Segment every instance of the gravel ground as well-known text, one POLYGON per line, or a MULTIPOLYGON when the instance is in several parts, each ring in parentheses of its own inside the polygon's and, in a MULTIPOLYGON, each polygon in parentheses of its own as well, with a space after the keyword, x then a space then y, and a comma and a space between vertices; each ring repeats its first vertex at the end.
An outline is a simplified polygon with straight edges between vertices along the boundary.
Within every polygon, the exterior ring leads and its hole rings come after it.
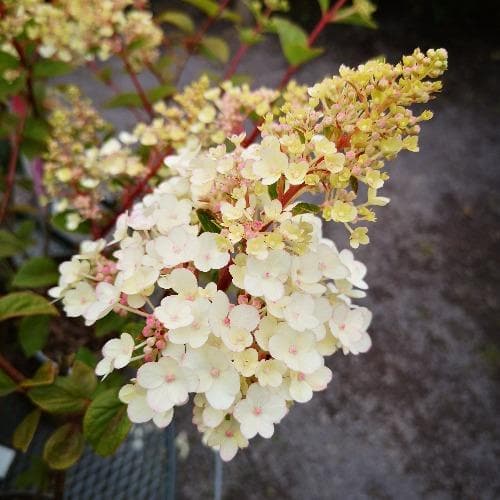
MULTIPOLYGON (((360 357, 336 355, 327 362, 335 376, 327 391, 316 395, 309 404, 295 406, 270 440, 254 439, 250 447, 224 468, 224 499, 254 499, 277 498, 302 500, 384 498, 406 499, 500 498, 499 456, 500 452, 499 406, 500 352, 499 336, 500 240, 498 183, 500 176, 498 130, 500 111, 497 92, 500 73, 499 47, 478 38, 457 37, 447 26, 430 34, 413 25, 411 16, 381 18, 381 29, 375 32, 347 27, 331 27, 320 40, 326 54, 298 74, 299 81, 310 83, 337 70, 340 63, 355 65, 381 53, 393 61, 419 44, 423 49, 434 43, 450 48, 450 67, 441 97, 430 105, 436 117, 423 126, 420 154, 403 154, 391 167, 391 179, 384 194, 392 198, 391 205, 379 211, 379 221, 371 232, 372 243, 357 254, 368 265, 370 289, 365 304, 373 310, 373 349, 360 357)), ((188 431, 191 449, 188 459, 179 465, 179 498, 196 499, 211 498, 212 453, 201 445, 191 422, 188 407, 179 411, 178 426, 188 431)), ((240 70, 255 76, 254 84, 276 85, 285 66, 276 43, 271 40, 249 52, 240 70)), ((108 96, 84 74, 80 82, 98 102, 108 96)), ((203 63, 195 57, 189 64, 182 79, 186 82, 201 71, 203 63)), ((111 112, 109 116, 122 127, 129 123, 129 115, 111 112)), ((340 247, 346 244, 343 234, 337 236, 340 247)))

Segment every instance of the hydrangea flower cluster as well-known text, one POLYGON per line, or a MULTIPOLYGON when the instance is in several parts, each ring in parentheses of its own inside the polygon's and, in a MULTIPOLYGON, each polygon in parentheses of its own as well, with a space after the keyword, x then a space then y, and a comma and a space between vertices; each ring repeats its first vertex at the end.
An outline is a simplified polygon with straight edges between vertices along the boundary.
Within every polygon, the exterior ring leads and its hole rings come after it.
POLYGON ((205 74, 173 97, 174 103, 170 105, 160 102, 155 104, 154 109, 156 116, 151 123, 139 123, 132 132, 143 146, 153 146, 165 149, 172 146, 176 151, 194 141, 204 148, 224 143, 227 137, 233 134, 238 134, 244 131, 245 123, 249 116, 254 113, 259 117, 263 116, 272 109, 273 102, 280 96, 279 92, 263 87, 252 91, 247 84, 239 86, 235 85, 229 81, 224 81, 217 87, 211 87, 209 78, 205 74))
POLYGON ((67 217, 67 228, 74 229, 85 219, 99 219, 102 215, 101 201, 108 195, 109 191, 130 183, 142 173, 144 166, 141 160, 130 147, 129 135, 121 133, 120 138, 105 139, 113 129, 96 111, 89 100, 82 97, 79 90, 71 85, 64 94, 59 95, 58 104, 54 109, 49 118, 52 131, 47 144, 47 151, 44 156, 44 184, 48 197, 59 200, 54 207, 56 214, 71 209, 67 217))
POLYGON ((414 102, 425 102, 441 87, 424 79, 439 76, 446 67, 446 53, 440 49, 423 55, 418 51, 397 66, 375 61, 353 70, 342 68, 340 77, 329 78, 311 88, 289 85, 280 108, 270 110, 262 127, 263 141, 245 148, 245 134, 231 135, 220 145, 206 148, 199 142, 187 144, 165 159, 171 176, 118 219, 111 246, 105 249, 105 240, 83 243, 80 253, 62 265, 60 283, 50 294, 61 299, 68 316, 82 315, 89 326, 112 311, 135 314, 145 320, 141 334, 133 336, 127 331, 106 343, 96 371, 102 377, 132 362, 138 368, 135 377, 119 391, 132 422, 152 421, 162 428, 170 423, 176 406, 184 405, 194 393, 193 421, 203 435, 204 442, 218 451, 224 460, 231 460, 256 434, 268 439, 293 404, 309 402, 315 392, 325 389, 333 376, 324 359, 339 350, 356 355, 368 351, 372 341, 367 331, 372 317, 368 309, 352 302, 365 296, 365 266, 347 249, 339 251, 333 241, 323 236, 322 219, 343 223, 351 234, 351 247, 367 241, 366 231, 350 228, 360 220, 374 220, 370 207, 384 205, 389 200, 376 195, 387 176, 380 169, 402 149, 415 150, 419 121, 429 116, 414 117, 406 108, 414 102), (324 199, 320 205, 297 201, 304 192, 323 193, 324 199), (367 202, 355 204, 359 182, 369 185, 367 202))
POLYGON ((0 44, 2 48, 16 55, 14 48, 10 45, 12 39, 25 35, 29 39, 37 42, 37 51, 41 57, 79 64, 95 58, 106 60, 113 54, 118 53, 127 48, 131 49, 130 63, 135 71, 141 70, 146 64, 154 62, 158 57, 163 34, 160 28, 154 24, 151 13, 143 8, 148 4, 144 1, 122 0, 110 0, 103 2, 96 0, 59 0, 52 2, 41 0, 4 0, 2 16, 0 20, 0 44))

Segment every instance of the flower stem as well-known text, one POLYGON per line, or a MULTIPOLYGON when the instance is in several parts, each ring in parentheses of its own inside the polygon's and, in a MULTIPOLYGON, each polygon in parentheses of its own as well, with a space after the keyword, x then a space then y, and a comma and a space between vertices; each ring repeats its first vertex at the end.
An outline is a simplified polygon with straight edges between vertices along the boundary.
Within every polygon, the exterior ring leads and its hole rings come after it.
POLYGON ((16 369, 1 353, 0 355, 0 369, 4 371, 11 379, 17 383, 23 382, 27 378, 23 374, 16 369))
POLYGON ((22 139, 22 136, 24 129, 27 116, 27 108, 22 113, 15 132, 11 139, 11 152, 7 168, 6 185, 0 208, 0 223, 2 223, 7 213, 8 208, 13 189, 14 188, 16 168, 18 161, 22 139))
MULTIPOLYGON (((86 65, 100 81, 117 95, 121 94, 122 90, 118 86, 111 78, 101 78, 99 75, 99 71, 95 61, 88 61, 86 65)), ((136 109, 132 108, 127 108, 134 116, 138 121, 142 121, 143 117, 140 112, 136 109)))
MULTIPOLYGON (((245 55, 250 47, 251 46, 247 43, 242 42, 239 47, 237 51, 231 60, 225 73, 223 79, 226 80, 230 79, 236 71, 241 60, 245 55)), ((259 20, 255 26, 252 31, 253 35, 259 35, 263 29, 263 23, 259 20)), ((271 9, 267 8, 263 15, 263 19, 267 19, 271 13, 271 9)))
POLYGON ((126 55, 122 51, 121 57, 126 71, 129 75, 132 82, 135 88, 145 110, 151 119, 154 117, 154 112, 151 104, 135 72, 129 62, 126 55))
POLYGON ((129 312, 146 318, 150 316, 150 315, 138 309, 133 308, 122 304, 116 304, 116 307, 120 308, 129 312))

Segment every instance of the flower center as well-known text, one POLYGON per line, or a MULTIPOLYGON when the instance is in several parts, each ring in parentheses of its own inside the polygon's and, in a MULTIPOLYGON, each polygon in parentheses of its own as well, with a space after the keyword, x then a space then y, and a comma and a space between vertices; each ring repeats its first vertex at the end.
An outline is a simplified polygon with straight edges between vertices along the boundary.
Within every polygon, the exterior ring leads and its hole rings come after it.
POLYGON ((253 414, 256 416, 258 416, 262 414, 262 408, 257 406, 253 408, 253 414))
POLYGON ((297 376, 297 379, 300 381, 304 381, 305 379, 305 374, 301 372, 299 372, 297 376))
POLYGON ((168 374, 165 376, 165 380, 167 383, 171 383, 175 381, 176 379, 175 375, 173 374, 168 374))
POLYGON ((294 355, 297 354, 297 350, 296 346, 292 344, 291 346, 290 344, 289 350, 288 350, 290 354, 294 355))
POLYGON ((235 435, 234 434, 231 430, 227 430, 225 433, 225 436, 229 438, 231 438, 235 435))
POLYGON ((220 370, 216 368, 212 368, 211 372, 210 373, 212 377, 216 378, 220 376, 220 370))

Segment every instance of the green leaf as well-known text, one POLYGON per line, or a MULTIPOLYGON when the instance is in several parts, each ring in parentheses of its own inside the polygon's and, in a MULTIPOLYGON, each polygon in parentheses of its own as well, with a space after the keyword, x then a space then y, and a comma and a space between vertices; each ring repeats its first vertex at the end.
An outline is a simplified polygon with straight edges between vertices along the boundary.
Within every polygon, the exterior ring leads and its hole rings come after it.
POLYGON ((36 226, 34 220, 26 220, 21 223, 16 231, 16 236, 27 246, 33 244, 33 233, 36 226))
POLYGON ((65 62, 47 59, 43 59, 35 64, 33 67, 33 74, 34 78, 52 78, 62 76, 67 74, 73 70, 73 66, 70 64, 65 62))
POLYGON ((295 216, 296 215, 308 213, 312 213, 314 214, 319 212, 321 208, 317 205, 309 203, 301 202, 294 206, 292 210, 292 214, 295 216))
POLYGON ((29 288, 36 288, 48 286, 56 284, 59 278, 58 267, 56 263, 53 259, 46 257, 34 257, 24 263, 18 271, 14 278, 12 285, 16 287, 29 288))
POLYGON ((151 89, 146 92, 148 98, 151 103, 153 103, 164 98, 168 97, 173 94, 176 90, 175 86, 167 84, 164 84, 151 89))
POLYGON ((247 27, 243 27, 238 30, 240 41, 245 44, 250 45, 254 45, 261 41, 264 37, 259 33, 258 33, 252 28, 247 27))
POLYGON ((0 51, 0 74, 2 74, 5 70, 12 69, 19 67, 20 63, 19 59, 9 53, 2 51, 0 51))
POLYGON ((15 391, 17 386, 15 382, 2 370, 0 368, 0 396, 5 396, 15 391))
POLYGON ((20 384, 22 387, 29 388, 43 386, 53 384, 57 370, 56 365, 49 361, 40 366, 32 378, 26 379, 20 384))
POLYGON ((319 5, 323 14, 329 9, 330 5, 330 0, 318 0, 319 5))
POLYGON ((277 187, 278 182, 276 182, 268 186, 268 193, 271 199, 273 200, 278 198, 277 187))
POLYGON ((128 322, 127 318, 119 315, 111 311, 110 313, 95 323, 95 336, 99 338, 109 334, 109 333, 125 331, 121 328, 128 322))
POLYGON ((57 309, 46 299, 43 296, 27 291, 11 293, 0 298, 0 321, 15 317, 42 315, 58 315, 57 309))
POLYGON ((106 102, 104 106, 108 108, 123 107, 138 107, 142 105, 141 99, 137 93, 131 92, 126 92, 117 95, 112 98, 106 102))
POLYGON ((38 316, 27 316, 22 319, 18 332, 19 341, 26 356, 30 357, 36 352, 41 350, 45 346, 49 333, 49 329, 50 317, 45 315, 38 316))
POLYGON ((161 23, 165 22, 173 25, 182 31, 189 34, 193 33, 195 29, 193 22, 189 16, 183 12, 174 10, 162 12, 157 18, 157 22, 161 23))
POLYGON ((131 52, 135 50, 140 49, 146 46, 148 42, 147 38, 142 37, 138 37, 127 45, 127 49, 130 53, 131 52))
POLYGON ((48 137, 50 132, 50 128, 48 124, 44 120, 37 118, 33 117, 29 117, 26 121, 23 133, 23 136, 36 141, 41 142, 45 142, 48 137))
POLYGON ((278 34, 284 55, 288 62, 295 66, 300 65, 316 57, 322 53, 323 49, 317 48, 311 48, 308 46, 307 35, 299 26, 286 19, 278 17, 273 17, 273 24, 278 34))
POLYGON ((84 435, 97 453, 102 456, 107 456, 114 453, 126 437, 131 427, 131 423, 127 417, 126 406, 118 398, 118 388, 114 388, 103 392, 97 396, 88 408, 85 414, 83 422, 84 435))
POLYGON ((242 19, 240 15, 236 12, 233 10, 225 8, 219 15, 220 19, 237 24, 241 23, 242 19))
MULTIPOLYGON (((104 104, 108 108, 125 107, 142 107, 142 101, 139 95, 133 92, 126 92, 115 96, 104 104)), ((175 92, 175 86, 169 84, 165 84, 153 88, 146 91, 146 95, 149 101, 152 103, 169 96, 175 92)))
POLYGON ((219 61, 223 63, 227 62, 229 58, 230 52, 228 44, 222 38, 213 36, 204 36, 201 42, 201 49, 202 53, 208 57, 219 61))
POLYGON ((48 487, 50 481, 49 470, 47 466, 39 456, 33 455, 31 458, 28 468, 19 473, 15 479, 15 484, 18 488, 25 489, 34 489, 38 491, 45 491, 48 487))
POLYGON ((57 415, 72 414, 77 414, 83 412, 87 405, 87 401, 79 395, 75 395, 73 391, 74 387, 68 387, 69 384, 65 381, 63 377, 58 377, 52 385, 36 387, 29 391, 28 395, 34 404, 38 406, 43 410, 49 413, 57 415))
POLYGON ((76 359, 72 367, 71 374, 69 377, 78 387, 79 392, 83 397, 90 398, 92 394, 96 388, 97 384, 97 378, 95 374, 94 369, 85 363, 76 359))
POLYGON ((216 233, 220 233, 221 228, 216 221, 214 215, 210 211, 202 209, 198 209, 196 212, 201 225, 204 231, 216 233))
POLYGON ((205 13, 207 16, 212 17, 216 16, 219 10, 219 6, 217 2, 213 0, 185 0, 183 1, 191 5, 192 5, 205 13))
POLYGON ((26 416, 16 428, 13 435, 12 443, 15 448, 25 453, 28 449, 38 427, 41 414, 40 409, 35 409, 26 416))
POLYGON ((46 462, 52 469, 61 470, 67 469, 77 462, 84 450, 85 441, 82 433, 78 427, 72 423, 67 423, 60 427, 50 436, 45 444, 43 452, 43 457, 46 462))
POLYGON ((144 323, 139 321, 130 321, 123 326, 122 330, 123 332, 127 332, 134 337, 140 335, 144 327, 144 323))
POLYGON ((373 18, 373 15, 376 10, 376 6, 369 0, 353 0, 353 6, 343 8, 338 11, 337 14, 333 20, 333 22, 360 26, 372 29, 376 29, 378 26, 376 22, 373 18))
POLYGON ((92 368, 96 368, 95 367, 97 363, 97 359, 94 353, 89 349, 83 346, 77 350, 75 357, 75 360, 79 361, 83 363, 92 368))
POLYGON ((12 233, 2 229, 0 229, 0 258, 10 257, 17 254, 21 252, 26 248, 26 244, 15 235, 12 233))
POLYGON ((18 93, 22 90, 25 85, 25 80, 24 76, 22 76, 10 82, 0 78, 0 100, 3 100, 10 96, 14 95, 18 93))
POLYGON ((72 370, 71 375, 57 377, 52 385, 34 388, 29 391, 28 395, 32 401, 46 412, 54 414, 74 414, 83 412, 87 406, 94 391, 97 385, 97 380, 92 368, 80 361, 75 361, 72 370))
POLYGON ((9 257, 17 254, 23 251, 33 242, 31 236, 35 226, 33 221, 25 221, 20 224, 15 234, 4 230, 0 230, 0 258, 9 257))

